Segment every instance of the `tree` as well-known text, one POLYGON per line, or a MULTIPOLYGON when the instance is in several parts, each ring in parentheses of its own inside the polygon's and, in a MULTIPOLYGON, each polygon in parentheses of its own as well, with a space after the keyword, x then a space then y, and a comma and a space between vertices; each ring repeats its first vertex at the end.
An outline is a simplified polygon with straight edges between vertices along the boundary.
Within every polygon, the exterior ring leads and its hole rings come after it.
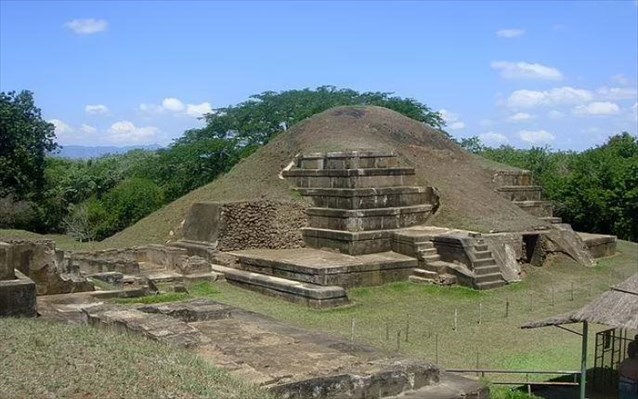
POLYGON ((54 125, 42 119, 40 109, 35 106, 33 96, 29 90, 18 93, 12 91, 7 93, 0 91, 0 198, 12 195, 18 200, 31 199, 41 194, 44 184, 45 155, 56 149, 54 125))
POLYGON ((333 107, 351 105, 374 105, 389 108, 438 129, 442 129, 445 124, 440 114, 433 111, 424 104, 414 99, 397 97, 385 92, 365 92, 361 93, 351 89, 339 89, 333 86, 322 86, 315 89, 291 90, 279 92, 268 91, 253 96, 238 105, 221 108, 205 116, 207 126, 202 129, 197 129, 186 132, 183 138, 179 139, 180 143, 196 141, 204 138, 239 139, 239 142, 247 147, 264 145, 274 136, 304 119, 333 107))

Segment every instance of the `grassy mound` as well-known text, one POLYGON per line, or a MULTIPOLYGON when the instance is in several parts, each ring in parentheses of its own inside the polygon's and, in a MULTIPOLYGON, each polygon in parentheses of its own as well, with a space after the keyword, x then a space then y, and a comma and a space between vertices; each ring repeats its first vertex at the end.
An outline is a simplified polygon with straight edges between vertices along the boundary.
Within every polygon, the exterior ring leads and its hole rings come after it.
POLYGON ((389 109, 378 107, 337 107, 302 121, 238 164, 227 174, 209 184, 191 192, 119 233, 105 240, 104 244, 112 246, 127 246, 179 238, 179 227, 192 203, 203 201, 235 201, 261 199, 285 201, 304 201, 294 194, 287 182, 278 178, 278 174, 298 153, 355 150, 394 150, 400 157, 403 165, 415 167, 419 184, 437 187, 441 196, 441 208, 429 222, 440 226, 483 231, 516 231, 531 230, 545 224, 498 195, 494 190, 492 179, 494 169, 512 169, 483 160, 464 151, 452 141, 439 132, 389 109))
POLYGON ((264 399, 271 397, 257 388, 235 380, 226 373, 209 365, 188 351, 153 342, 137 336, 109 333, 86 326, 56 324, 30 319, 8 319, 0 319, 0 368, 3 372, 0 381, 0 398, 214 398, 225 399, 229 398, 264 399))

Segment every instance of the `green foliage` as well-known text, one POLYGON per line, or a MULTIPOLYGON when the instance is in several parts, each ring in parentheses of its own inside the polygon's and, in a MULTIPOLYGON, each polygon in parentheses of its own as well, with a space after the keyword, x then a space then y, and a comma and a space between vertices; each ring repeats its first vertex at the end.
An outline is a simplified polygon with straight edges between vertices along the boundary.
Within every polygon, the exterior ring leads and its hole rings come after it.
POLYGON ((40 109, 35 106, 32 93, 28 91, 0 93, 0 171, 0 198, 12 194, 17 200, 34 199, 40 194, 44 182, 45 154, 56 149, 54 125, 42 119, 40 109))
POLYGON ((414 99, 406 99, 382 92, 365 92, 361 93, 351 89, 339 89, 333 86, 322 86, 315 89, 291 90, 279 92, 269 91, 251 96, 248 100, 237 105, 218 109, 213 113, 206 115, 207 127, 188 131, 178 142, 192 142, 206 138, 239 139, 239 143, 247 147, 264 144, 277 134, 305 119, 333 107, 351 105, 374 105, 388 108, 439 129, 445 125, 440 114, 414 99))

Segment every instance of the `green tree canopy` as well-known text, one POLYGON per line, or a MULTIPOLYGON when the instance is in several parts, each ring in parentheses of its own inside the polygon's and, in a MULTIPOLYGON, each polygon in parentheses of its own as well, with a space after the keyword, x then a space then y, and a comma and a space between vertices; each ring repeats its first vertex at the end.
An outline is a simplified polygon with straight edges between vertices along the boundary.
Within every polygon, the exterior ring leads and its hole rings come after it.
POLYGON ((278 92, 270 91, 250 96, 248 100, 236 105, 220 108, 205 117, 207 124, 205 128, 188 131, 178 142, 193 142, 204 138, 237 139, 245 146, 257 146, 265 144, 274 136, 304 119, 333 107, 351 105, 374 105, 389 108, 438 129, 442 129, 445 124, 440 114, 431 110, 428 106, 414 99, 397 97, 385 92, 365 92, 361 93, 351 89, 339 89, 333 86, 322 86, 315 89, 291 90, 278 92))
POLYGON ((23 91, 19 93, 13 92, 0 92, 0 198, 12 195, 19 199, 31 198, 41 193, 44 181, 45 157, 47 153, 56 150, 54 125, 42 119, 40 109, 35 106, 33 95, 30 91, 23 91))

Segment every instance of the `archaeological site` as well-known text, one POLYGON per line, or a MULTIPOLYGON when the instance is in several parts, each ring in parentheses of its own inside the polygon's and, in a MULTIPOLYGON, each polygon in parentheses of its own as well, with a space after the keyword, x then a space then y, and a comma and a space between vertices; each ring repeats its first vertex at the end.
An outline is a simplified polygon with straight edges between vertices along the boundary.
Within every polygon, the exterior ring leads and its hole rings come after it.
POLYGON ((402 282, 417 285, 460 286, 479 291, 498 290, 526 279, 521 265, 542 268, 558 256, 587 269, 616 252, 616 236, 577 233, 556 216, 530 172, 491 162, 466 152, 441 132, 383 107, 335 107, 305 120, 280 135, 202 190, 195 190, 103 242, 98 250, 59 250, 53 240, 0 237, 0 316, 40 317, 58 322, 87 324, 96 328, 139 335, 192 351, 210 363, 283 399, 317 398, 489 398, 489 389, 478 380, 446 371, 431 359, 425 361, 387 352, 340 337, 309 330, 221 302, 199 298, 167 303, 127 305, 113 300, 171 292, 188 292, 193 283, 232 284, 261 301, 283 300, 321 312, 358 306, 348 293, 352 289, 402 282))

